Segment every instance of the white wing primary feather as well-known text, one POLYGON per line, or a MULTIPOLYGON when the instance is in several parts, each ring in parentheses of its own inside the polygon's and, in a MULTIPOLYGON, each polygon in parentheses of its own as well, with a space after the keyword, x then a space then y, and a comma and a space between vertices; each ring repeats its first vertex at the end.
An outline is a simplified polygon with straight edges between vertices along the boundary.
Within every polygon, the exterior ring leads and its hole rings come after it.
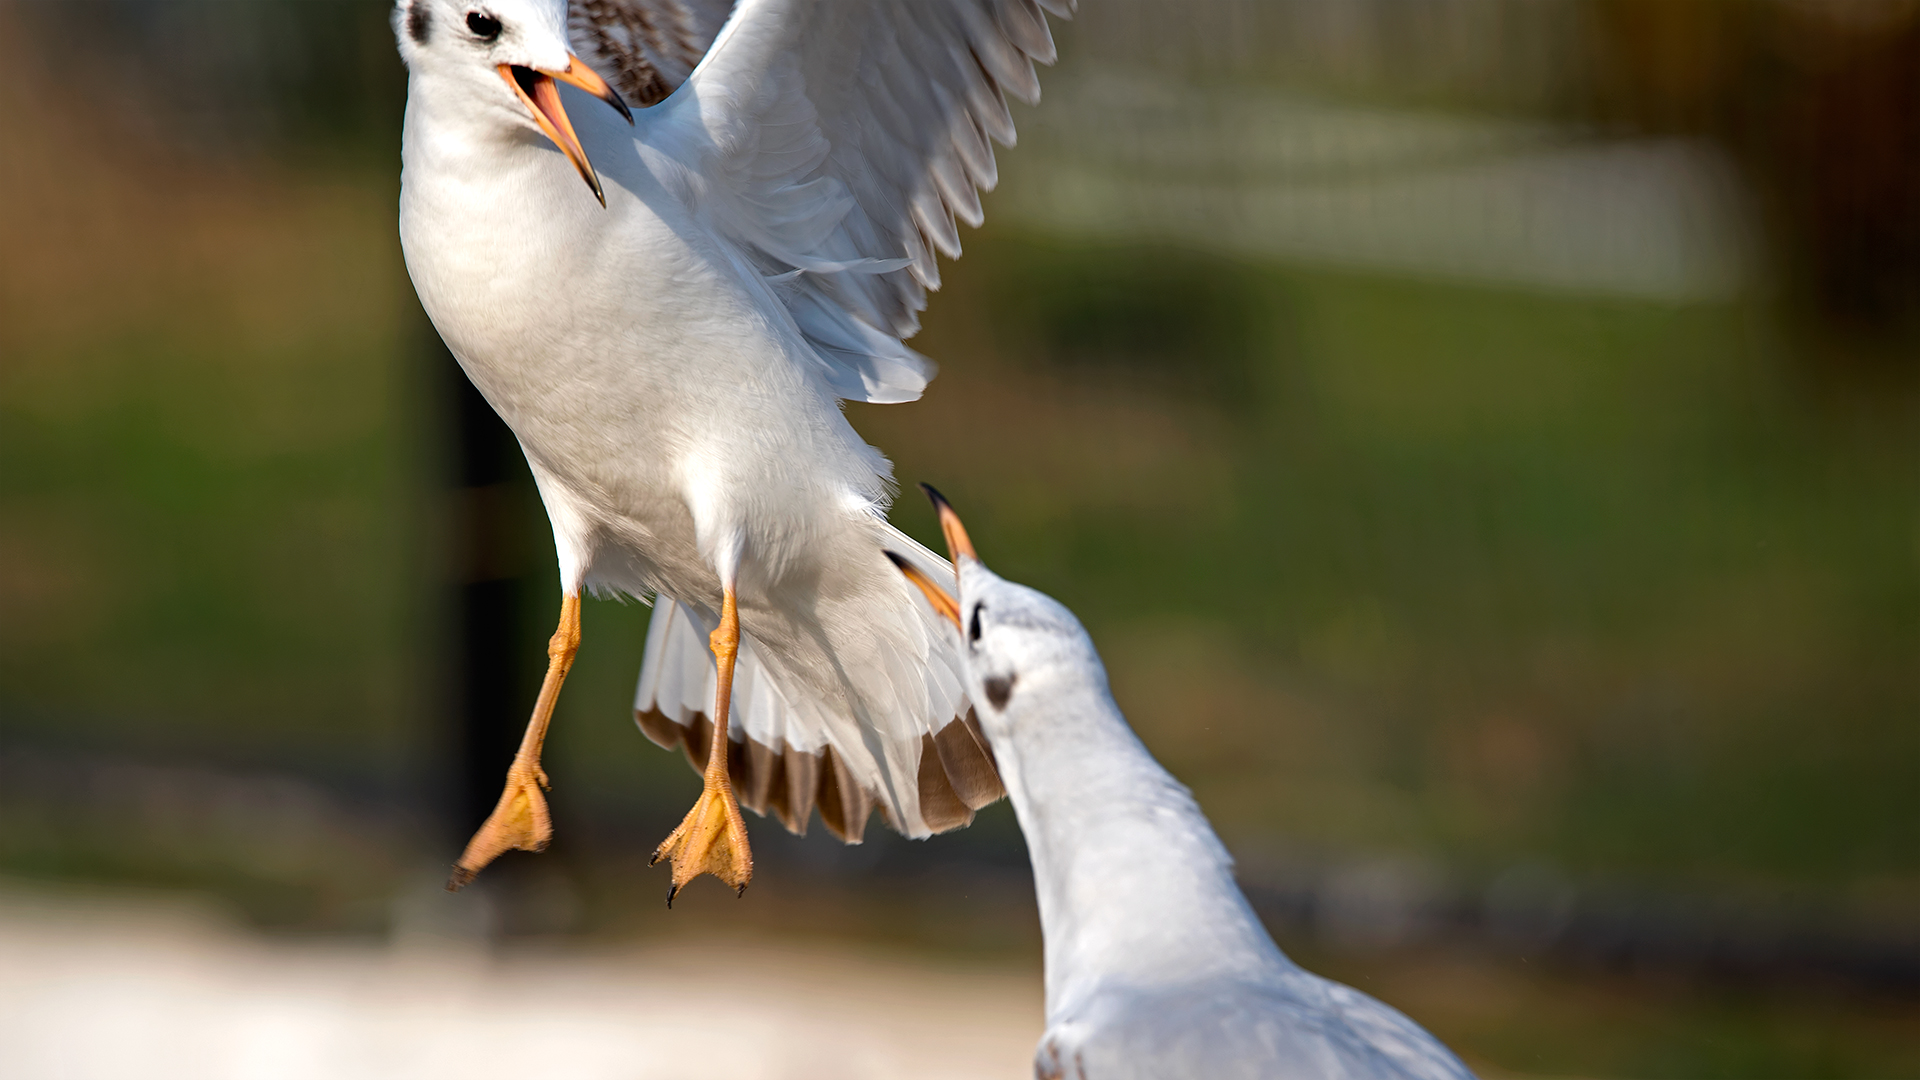
MULTIPOLYGON (((1032 65, 1055 58, 1042 6, 1032 0, 962 0, 904 3, 895 0, 744 0, 688 82, 658 109, 657 126, 644 140, 677 161, 690 203, 715 232, 741 243, 771 279, 800 330, 835 371, 827 379, 837 395, 881 403, 915 399, 932 376, 932 364, 900 343, 915 332, 928 289, 939 287, 936 252, 955 259, 962 253, 955 221, 977 226, 984 216, 978 195, 998 181, 989 139, 1011 146, 1015 136, 1004 95, 1035 101, 1040 93, 1032 65)), ((1071 6, 1052 2, 1046 8, 1065 17, 1071 6)))

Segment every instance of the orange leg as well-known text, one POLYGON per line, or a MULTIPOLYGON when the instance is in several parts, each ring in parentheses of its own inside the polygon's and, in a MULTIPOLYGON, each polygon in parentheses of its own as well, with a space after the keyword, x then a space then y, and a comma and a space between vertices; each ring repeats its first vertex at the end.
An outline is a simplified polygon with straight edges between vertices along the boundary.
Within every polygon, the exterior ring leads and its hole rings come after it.
POLYGON ((548 646, 549 665, 526 732, 509 768, 502 794, 494 810, 469 842, 455 867, 447 887, 452 892, 472 881, 479 871, 509 849, 536 851, 544 849, 552 836, 551 820, 542 791, 550 785, 539 760, 556 701, 578 649, 581 636, 579 596, 564 596, 557 628, 548 646))
POLYGON ((669 907, 680 889, 701 873, 711 873, 739 893, 744 891, 752 876, 752 858, 743 819, 730 782, 727 755, 731 685, 739 642, 739 627, 735 592, 730 587, 724 590, 720 625, 709 638, 716 661, 717 680, 711 740, 704 777, 703 792, 683 821, 658 848, 649 865, 671 858, 672 882, 668 896, 669 907))

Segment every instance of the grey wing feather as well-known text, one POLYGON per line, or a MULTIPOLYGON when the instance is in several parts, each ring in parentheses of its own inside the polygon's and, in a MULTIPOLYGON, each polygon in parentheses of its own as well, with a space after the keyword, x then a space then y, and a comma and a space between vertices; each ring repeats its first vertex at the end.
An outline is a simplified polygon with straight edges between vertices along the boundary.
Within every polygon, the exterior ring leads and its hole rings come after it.
POLYGON ((1302 973, 1303 977, 1324 983, 1329 1000, 1338 1016, 1349 1054, 1368 1062, 1373 1071, 1362 1075, 1401 1080, 1472 1080, 1472 1074, 1450 1050, 1403 1013, 1355 989, 1302 973))
POLYGON ((1042 1039, 1035 1057, 1035 1074, 1044 1080, 1164 1080, 1176 1077, 1248 1080, 1473 1080, 1471 1072, 1446 1047, 1398 1011, 1351 988, 1296 970, 1270 982, 1167 987, 1140 994, 1104 994, 1087 1019, 1056 1024, 1042 1039))

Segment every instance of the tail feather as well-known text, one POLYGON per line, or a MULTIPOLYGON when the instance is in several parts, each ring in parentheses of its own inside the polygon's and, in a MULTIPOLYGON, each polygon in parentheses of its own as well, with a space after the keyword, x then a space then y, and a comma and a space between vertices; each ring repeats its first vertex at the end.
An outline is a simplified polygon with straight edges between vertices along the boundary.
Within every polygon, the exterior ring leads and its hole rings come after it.
POLYGON ((845 844, 857 844, 863 841, 866 823, 876 802, 875 797, 852 778, 843 760, 829 747, 823 751, 818 806, 823 824, 845 844))
MULTIPOLYGON (((951 664, 924 662, 919 671, 898 671, 892 678, 923 681, 926 701, 958 701, 952 716, 931 723, 911 749, 919 765, 905 775, 863 775, 850 766, 865 747, 835 749, 830 733, 835 729, 820 704, 788 692, 763 647, 744 632, 736 661, 728 757, 735 793, 743 806, 763 816, 770 812, 790 831, 804 836, 815 807, 830 832, 848 844, 861 842, 867 821, 876 807, 889 826, 908 836, 921 837, 969 825, 976 811, 1005 794, 995 764, 951 664)), ((703 770, 713 731, 710 715, 716 672, 708 641, 711 619, 695 607, 662 594, 656 600, 635 701, 635 720, 649 739, 667 749, 681 749, 694 770, 703 770)), ((951 574, 943 559, 896 533, 888 539, 934 574, 951 574)))
POLYGON ((961 801, 970 810, 977 810, 1003 797, 1005 793, 990 746, 973 711, 969 709, 964 718, 943 728, 930 737, 933 751, 937 754, 945 776, 961 801))

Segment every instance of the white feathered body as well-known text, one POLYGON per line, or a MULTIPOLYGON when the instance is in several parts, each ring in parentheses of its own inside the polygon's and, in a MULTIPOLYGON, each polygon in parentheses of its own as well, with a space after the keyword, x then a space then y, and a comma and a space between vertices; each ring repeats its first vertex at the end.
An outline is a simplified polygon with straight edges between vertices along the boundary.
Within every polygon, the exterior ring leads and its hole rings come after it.
MULTIPOLYGON (((811 564, 839 562, 820 547, 852 531, 871 547, 887 487, 887 464, 846 422, 833 395, 809 370, 809 348, 762 276, 702 225, 642 160, 633 133, 590 99, 572 109, 584 143, 600 167, 610 205, 603 210, 552 146, 526 136, 487 146, 476 136, 406 140, 400 229, 411 275, 427 311, 469 376, 519 437, 555 518, 565 575, 632 592, 672 582, 675 596, 718 598, 715 566, 731 555, 759 590, 784 577, 794 559, 811 564), (602 547, 625 548, 642 561, 630 566, 602 547)), ((414 120, 434 107, 430 89, 416 85, 409 102, 408 128, 447 132, 455 120, 414 120)))
MULTIPOLYGON (((736 736, 811 753, 830 745, 861 783, 877 788, 890 823, 913 836, 929 832, 912 797, 923 737, 967 711, 951 644, 881 554, 883 547, 908 550, 937 572, 946 564, 885 524, 890 466, 844 420, 828 365, 776 292, 786 284, 713 227, 726 202, 701 176, 726 156, 700 124, 699 101, 676 101, 638 114, 636 131, 603 104, 568 89, 565 104, 607 193, 604 210, 554 146, 530 128, 474 112, 464 71, 442 75, 413 67, 406 117, 400 223, 408 270, 430 318, 468 375, 521 441, 553 525, 564 586, 677 600, 693 618, 647 662, 711 672, 704 635, 718 617, 722 572, 735 569, 744 642, 735 700, 736 736)), ((826 231, 846 212, 830 184, 786 191, 791 229, 826 231)), ((928 372, 895 339, 892 346, 907 365, 898 396, 916 395, 928 372)), ((671 703, 685 713, 712 699, 710 675, 671 703)), ((787 177, 760 178, 777 191, 787 177)), ((789 166, 810 167, 803 152, 789 166)))
POLYGON ((1233 879, 1231 858, 1189 792, 1154 760, 1114 704, 1098 654, 1074 616, 1057 602, 968 562, 962 567, 962 617, 983 630, 962 647, 980 719, 1029 847, 1044 935, 1047 1027, 1035 1057, 1038 1077, 1078 1080, 1256 1080, 1471 1080, 1471 1074, 1444 1046, 1402 1014, 1357 991, 1302 970, 1278 949, 1233 879))

